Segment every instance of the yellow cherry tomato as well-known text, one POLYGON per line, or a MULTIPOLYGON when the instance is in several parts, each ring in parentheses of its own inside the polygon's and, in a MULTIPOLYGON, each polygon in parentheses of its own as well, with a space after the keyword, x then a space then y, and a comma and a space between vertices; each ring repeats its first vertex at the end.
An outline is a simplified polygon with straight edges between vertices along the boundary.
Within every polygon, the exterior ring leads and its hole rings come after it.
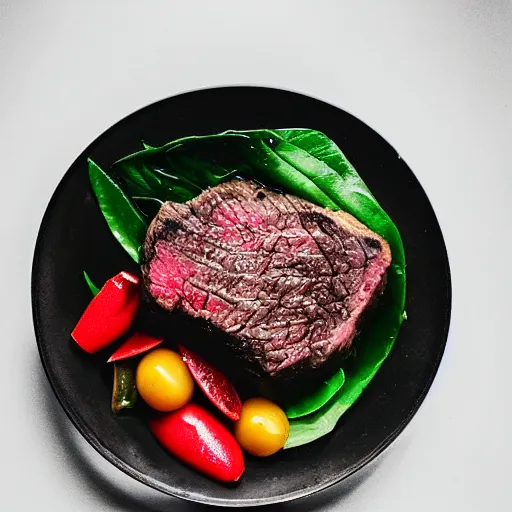
POLYGON ((193 379, 186 365, 178 353, 164 348, 158 348, 145 355, 138 365, 136 373, 136 386, 139 393, 146 403, 158 411, 169 412, 180 408, 190 401, 193 393, 194 384, 193 379))
POLYGON ((244 450, 253 455, 262 457, 271 455, 282 449, 289 435, 289 422, 284 412, 278 405, 264 398, 253 398, 246 401, 243 405, 240 419, 236 422, 234 430, 236 438, 244 450))

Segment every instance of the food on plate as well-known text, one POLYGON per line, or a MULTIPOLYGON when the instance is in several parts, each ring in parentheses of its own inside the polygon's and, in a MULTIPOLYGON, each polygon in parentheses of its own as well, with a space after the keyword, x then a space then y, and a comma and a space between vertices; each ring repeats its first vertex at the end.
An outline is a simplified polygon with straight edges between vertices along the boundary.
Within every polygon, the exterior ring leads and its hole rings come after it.
POLYGON ((138 364, 136 374, 136 386, 140 395, 148 405, 157 410, 163 412, 173 411, 182 407, 191 400, 194 388, 194 382, 189 370, 179 354, 166 348, 157 348, 146 354, 138 364))
POLYGON ((283 448, 288 437, 289 431, 289 421, 284 412, 278 405, 264 398, 253 398, 244 402, 239 420, 235 424, 235 437, 245 451, 255 456, 264 457, 272 455, 283 448))
POLYGON ((148 229, 144 247, 144 262, 142 269, 146 288, 158 304, 168 310, 181 309, 190 315, 207 320, 230 335, 234 349, 240 353, 240 357, 257 366, 260 372, 274 376, 286 370, 320 367, 333 353, 350 348, 360 318, 382 285, 386 270, 392 261, 388 243, 346 212, 334 212, 293 196, 272 191, 253 182, 235 180, 210 188, 188 203, 165 202, 148 229))
POLYGON ((137 389, 135 383, 135 377, 132 367, 122 363, 114 363, 114 381, 112 393, 111 409, 115 414, 126 408, 133 408, 137 400, 137 389))
MULTIPOLYGON (((386 271, 386 287, 372 311, 371 320, 357 325, 357 339, 350 350, 336 351, 325 364, 301 372, 301 381, 307 372, 310 389, 294 387, 293 405, 308 413, 306 417, 296 417, 290 420, 290 432, 285 449, 308 443, 331 432, 339 419, 358 399, 390 353, 405 317, 406 264, 404 247, 398 230, 339 147, 326 134, 310 129, 259 129, 242 131, 233 130, 202 136, 186 136, 158 147, 143 144, 142 149, 116 161, 106 171, 89 159, 89 179, 100 209, 112 234, 134 261, 145 264, 143 250, 147 229, 164 202, 186 203, 212 187, 236 179, 253 181, 277 191, 297 197, 333 211, 341 210, 353 216, 388 243, 393 261, 386 271), (341 367, 347 376, 344 381, 333 379, 333 373, 341 367), (333 396, 325 403, 326 391, 333 396)), ((276 373, 276 378, 263 375, 258 386, 265 395, 286 406, 289 397, 279 397, 265 381, 285 381, 279 377, 294 374, 298 364, 276 373)), ((219 337, 214 327, 206 325, 204 347, 211 346, 211 338, 219 337)), ((247 375, 234 377, 234 385, 255 372, 249 366, 237 363, 233 366, 246 369, 247 375)), ((382 180, 386 179, 386 169, 382 169, 382 180)), ((169 318, 179 316, 175 312, 169 318)))
POLYGON ((140 332, 134 332, 112 355, 108 360, 108 362, 112 362, 133 357, 148 351, 162 343, 163 339, 161 336, 157 338, 140 332))
POLYGON ((106 347, 128 331, 135 317, 139 306, 140 296, 139 278, 127 272, 121 272, 109 280, 108 280, 95 297, 90 302, 71 334, 72 337, 81 348, 87 352, 94 353, 106 347))
POLYGON ((203 408, 195 404, 190 403, 178 410, 161 416, 150 422, 150 428, 162 445, 173 454, 196 469, 218 480, 225 482, 237 482, 245 471, 245 465, 242 450, 231 432, 214 417, 203 408))
POLYGON ((232 420, 235 421, 239 419, 242 408, 242 403, 240 398, 234 387, 231 383, 221 372, 214 368, 198 355, 180 345, 179 350, 193 377, 196 382, 211 402, 221 411, 232 420))
POLYGON ((150 408, 149 426, 164 447, 197 470, 224 482, 237 482, 245 470, 242 449, 253 456, 266 457, 313 441, 331 432, 339 419, 359 397, 391 351, 405 316, 405 254, 399 231, 339 148, 324 133, 307 129, 261 129, 182 138, 159 147, 144 146, 143 150, 116 161, 107 172, 89 159, 89 180, 101 211, 113 235, 140 269, 142 288, 137 277, 122 271, 99 290, 84 272, 88 288, 95 295, 71 335, 85 351, 93 353, 118 340, 121 344, 109 359, 114 369, 112 411, 133 408, 130 414, 138 415, 137 394, 150 408), (176 319, 184 320, 190 331, 174 329, 176 319))

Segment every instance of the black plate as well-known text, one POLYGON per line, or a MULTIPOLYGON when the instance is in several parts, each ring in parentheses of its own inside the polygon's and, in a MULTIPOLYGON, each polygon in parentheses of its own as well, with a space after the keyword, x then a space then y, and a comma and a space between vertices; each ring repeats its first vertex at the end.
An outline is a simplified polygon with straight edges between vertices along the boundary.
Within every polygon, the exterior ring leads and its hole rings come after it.
POLYGON ((395 439, 416 412, 433 380, 446 343, 451 308, 451 290, 448 260, 440 228, 428 199, 413 173, 390 145, 368 126, 342 110, 306 96, 274 89, 247 87, 234 87, 203 90, 173 97, 148 106, 124 119, 108 130, 87 148, 72 165, 55 191, 42 221, 34 257, 32 280, 33 315, 40 354, 50 382, 65 411, 83 436, 107 459, 129 475, 163 492, 183 498, 209 504, 239 506, 275 503, 309 495, 342 480, 369 462, 395 439), (408 266, 408 318, 388 359, 357 403, 343 416, 333 433, 309 445, 285 451, 269 459, 247 458, 247 470, 240 485, 228 488, 186 467, 163 450, 140 418, 129 416, 114 418, 110 413, 110 384, 102 372, 103 360, 81 352, 70 339, 70 333, 91 297, 80 273, 86 268, 98 283, 123 269, 136 270, 135 265, 112 237, 92 196, 88 182, 86 158, 90 156, 104 169, 120 157, 140 149, 141 139, 153 145, 158 145, 183 136, 218 132, 228 129, 264 128, 307 127, 323 131, 340 146, 401 232, 406 250, 408 266))

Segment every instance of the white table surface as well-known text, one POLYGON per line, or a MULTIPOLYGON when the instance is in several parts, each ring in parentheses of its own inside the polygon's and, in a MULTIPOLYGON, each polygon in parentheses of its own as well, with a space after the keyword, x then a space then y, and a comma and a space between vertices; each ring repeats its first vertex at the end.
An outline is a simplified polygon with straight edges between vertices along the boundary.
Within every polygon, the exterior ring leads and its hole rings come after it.
POLYGON ((77 155, 106 128, 131 112, 158 99, 190 89, 229 84, 271 85, 303 92, 343 107, 377 130, 395 147, 420 179, 438 215, 448 247, 453 277, 453 317, 447 350, 434 385, 418 414, 393 446, 354 481, 319 499, 289 505, 275 510, 342 510, 350 512, 512 511, 510 477, 511 443, 511 269, 512 31, 512 4, 509 0, 223 1, 0 0, 0 125, 2 317, 1 416, 0 426, 1 460, 0 511, 128 511, 199 510, 150 490, 109 465, 76 433, 54 398, 41 368, 33 333, 30 299, 30 269, 36 233, 45 208, 56 185, 77 155))

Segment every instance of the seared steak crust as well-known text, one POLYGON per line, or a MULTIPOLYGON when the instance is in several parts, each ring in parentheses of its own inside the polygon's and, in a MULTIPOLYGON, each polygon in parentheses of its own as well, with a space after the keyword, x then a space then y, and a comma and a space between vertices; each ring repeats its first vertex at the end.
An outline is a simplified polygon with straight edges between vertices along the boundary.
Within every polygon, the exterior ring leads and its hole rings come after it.
POLYGON ((330 211, 293 196, 274 192, 251 182, 236 180, 209 189, 188 203, 165 203, 149 227, 144 247, 143 275, 146 288, 157 303, 168 311, 178 308, 193 316, 207 320, 230 335, 233 345, 264 372, 273 376, 285 369, 296 366, 314 368, 324 363, 334 352, 349 348, 355 333, 356 323, 381 284, 391 260, 390 248, 385 241, 347 213, 330 211))

